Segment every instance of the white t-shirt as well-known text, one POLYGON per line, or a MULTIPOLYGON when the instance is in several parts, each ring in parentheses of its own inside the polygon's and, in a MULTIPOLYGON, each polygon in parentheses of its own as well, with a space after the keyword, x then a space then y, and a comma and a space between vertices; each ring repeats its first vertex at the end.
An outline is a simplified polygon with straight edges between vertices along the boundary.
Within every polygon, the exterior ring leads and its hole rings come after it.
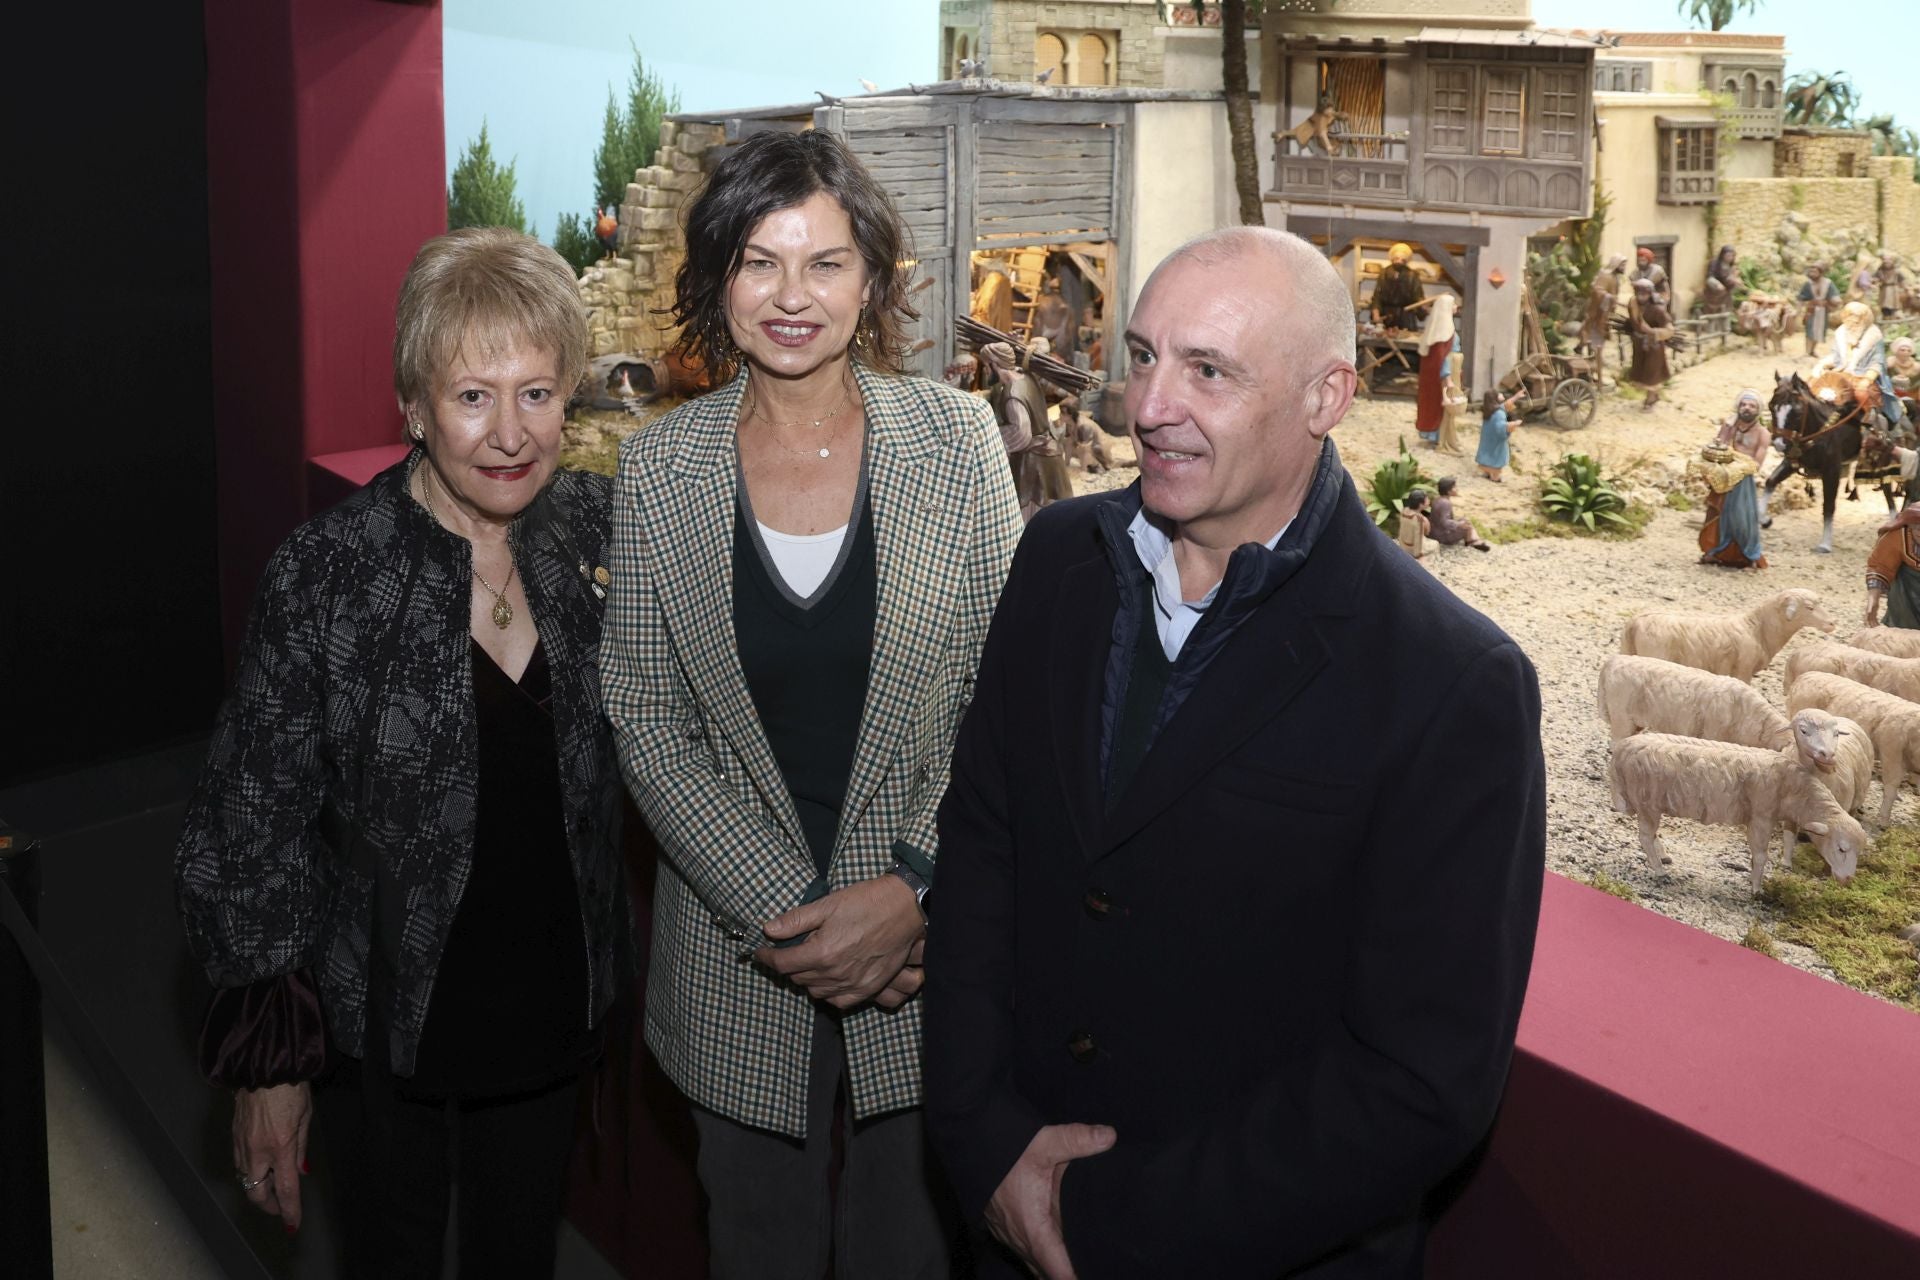
POLYGON ((791 591, 803 600, 811 596, 832 569, 838 557, 848 526, 844 525, 823 533, 812 535, 795 535, 776 530, 756 520, 759 533, 776 569, 791 591))

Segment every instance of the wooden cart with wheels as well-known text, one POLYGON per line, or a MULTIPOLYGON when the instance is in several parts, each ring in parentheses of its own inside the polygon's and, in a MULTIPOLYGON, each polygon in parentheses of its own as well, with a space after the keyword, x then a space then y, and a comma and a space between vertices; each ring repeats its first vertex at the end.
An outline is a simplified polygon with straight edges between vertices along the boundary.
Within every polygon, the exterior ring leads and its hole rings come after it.
POLYGON ((1584 356, 1555 354, 1549 350, 1530 296, 1522 290, 1522 360, 1497 384, 1503 396, 1522 395, 1515 409, 1523 417, 1545 413, 1555 426, 1570 429, 1588 426, 1598 409, 1599 391, 1594 360, 1584 356))

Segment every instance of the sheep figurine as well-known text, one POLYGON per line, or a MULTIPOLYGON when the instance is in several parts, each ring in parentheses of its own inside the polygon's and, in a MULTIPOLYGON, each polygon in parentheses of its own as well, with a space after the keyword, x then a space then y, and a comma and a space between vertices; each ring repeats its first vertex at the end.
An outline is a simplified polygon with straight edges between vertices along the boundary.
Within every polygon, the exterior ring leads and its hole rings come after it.
POLYGON ((1795 712, 1790 724, 1794 742, 1782 749, 1825 784, 1843 808, 1853 814, 1864 803, 1876 761, 1872 741, 1856 722, 1810 706, 1795 712))
POLYGON ((1728 614, 1705 614, 1674 610, 1647 610, 1633 616, 1624 627, 1621 650, 1625 654, 1659 658, 1748 682, 1766 667, 1799 629, 1809 627, 1832 633, 1836 624, 1823 610, 1817 594, 1797 587, 1770 595, 1745 611, 1728 614))
POLYGON ((1616 740, 1644 730, 1700 738, 1774 750, 1791 744, 1792 734, 1787 718, 1760 693, 1741 680, 1657 658, 1613 654, 1602 662, 1598 683, 1599 712, 1616 740))
MULTIPOLYGON (((1795 741, 1782 751, 1794 757, 1796 764, 1821 781, 1846 811, 1854 815, 1864 803, 1875 765, 1872 741, 1855 722, 1813 707, 1798 711, 1790 722, 1795 741)), ((1806 839, 1805 833, 1795 832, 1796 839, 1806 839)))
POLYGON ((1881 625, 1858 630, 1845 642, 1852 647, 1904 658, 1920 658, 1920 630, 1881 625))
POLYGON ((1799 675, 1807 671, 1820 671, 1834 674, 1920 704, 1920 658, 1902 658, 1855 648, 1846 644, 1823 642, 1800 648, 1787 656, 1783 683, 1790 688, 1799 675))
POLYGON ((1920 705, 1831 673, 1808 670, 1789 687, 1788 708, 1795 713, 1810 706, 1855 721, 1873 745, 1881 770, 1882 798, 1877 820, 1883 825, 1890 821, 1893 806, 1903 782, 1910 776, 1920 783, 1920 705))
POLYGON ((1667 734, 1643 733, 1613 742, 1610 775, 1615 809, 1637 816, 1641 849, 1656 872, 1671 860, 1658 841, 1659 824, 1668 815, 1710 824, 1744 826, 1748 833, 1752 888, 1757 894, 1763 886, 1774 830, 1782 826, 1806 832, 1841 884, 1852 880, 1867 833, 1825 786, 1790 753, 1667 734))

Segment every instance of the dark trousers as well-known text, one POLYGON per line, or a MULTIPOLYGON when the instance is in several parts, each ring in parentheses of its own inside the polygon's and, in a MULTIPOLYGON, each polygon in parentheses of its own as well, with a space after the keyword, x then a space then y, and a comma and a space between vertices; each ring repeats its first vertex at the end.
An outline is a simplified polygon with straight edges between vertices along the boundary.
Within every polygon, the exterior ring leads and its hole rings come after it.
POLYGON ((806 1140, 802 1142, 737 1123, 697 1106, 692 1111, 699 1142, 697 1171, 708 1196, 711 1275, 720 1280, 818 1280, 826 1274, 830 1251, 839 1280, 942 1280, 950 1274, 953 1214, 926 1145, 921 1110, 913 1109, 850 1123, 851 1105, 844 1103, 839 1135, 835 1135, 836 1107, 845 1078, 844 1048, 837 1019, 823 1010, 816 1013, 811 1054, 806 1140), (837 1146, 842 1156, 836 1188, 832 1171, 837 1146))
POLYGON ((353 1280, 440 1280, 451 1199, 457 1194, 457 1254, 462 1280, 552 1276, 573 1134, 578 1082, 499 1100, 429 1102, 396 1094, 393 1080, 350 1065, 315 1089, 317 1120, 341 1221, 343 1275, 353 1280))

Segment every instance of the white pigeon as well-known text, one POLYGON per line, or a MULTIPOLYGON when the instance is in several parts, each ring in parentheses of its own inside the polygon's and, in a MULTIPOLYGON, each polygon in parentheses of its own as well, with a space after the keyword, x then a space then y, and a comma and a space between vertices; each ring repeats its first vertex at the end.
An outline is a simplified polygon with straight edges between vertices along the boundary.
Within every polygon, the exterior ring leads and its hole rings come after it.
POLYGON ((874 82, 865 78, 859 78, 859 83, 864 91, 871 94, 879 92, 879 86, 874 82))

